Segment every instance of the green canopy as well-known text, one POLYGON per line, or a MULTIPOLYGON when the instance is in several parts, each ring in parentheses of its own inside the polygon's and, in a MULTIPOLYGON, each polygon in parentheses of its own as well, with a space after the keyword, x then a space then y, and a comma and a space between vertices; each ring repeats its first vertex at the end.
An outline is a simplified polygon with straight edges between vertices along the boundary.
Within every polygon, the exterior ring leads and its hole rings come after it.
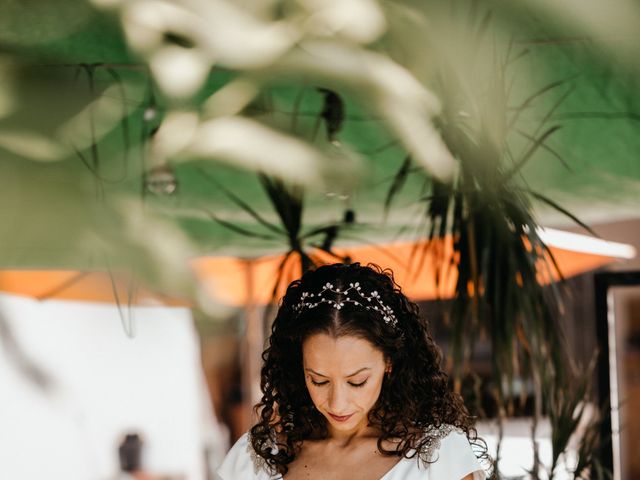
MULTIPOLYGON (((167 110, 183 108, 166 99, 153 83, 141 57, 129 51, 117 12, 105 12, 79 0, 62 2, 4 2, 0 26, 1 61, 5 64, 0 102, 1 262, 5 268, 91 268, 104 264, 94 245, 99 244, 112 253, 127 245, 123 265, 145 258, 152 264, 170 245, 184 247, 184 254, 221 254, 253 257, 286 250, 288 239, 263 223, 278 225, 280 220, 255 171, 208 159, 184 159, 170 162, 170 170, 156 169, 145 146, 167 110), (70 134, 76 145, 68 153, 52 159, 46 137, 88 107, 95 105, 70 134), (141 222, 146 222, 149 234, 140 233, 141 222)), ((512 33, 507 60, 499 48, 495 57, 510 86, 507 109, 521 113, 509 141, 514 151, 525 151, 545 129, 554 129, 527 162, 520 180, 589 223, 638 216, 638 187, 640 183, 640 102, 635 73, 594 54, 589 41, 579 38, 540 39, 534 23, 518 29, 519 18, 504 14, 491 25, 506 25, 512 33)), ((252 105, 250 115, 306 138, 319 138, 328 145, 334 140, 356 153, 357 160, 335 160, 325 183, 305 190, 303 229, 309 231, 343 220, 346 211, 356 214, 339 233, 337 242, 381 242, 414 236, 424 217, 425 204, 421 199, 429 194, 430 177, 414 165, 385 213, 385 203, 408 154, 397 138, 356 94, 338 92, 344 119, 333 139, 328 138, 323 114, 328 96, 322 85, 300 79, 276 78, 252 105)), ((196 106, 235 77, 233 70, 213 67, 208 80, 186 107, 196 106)), ((541 224, 567 224, 572 221, 544 203, 535 204, 541 224)), ((379 45, 403 45, 393 39, 401 33, 394 23, 379 45)), ((398 59, 419 57, 422 50, 414 45, 413 51, 392 52, 398 59)), ((458 42, 465 25, 441 39, 443 44, 458 42)), ((314 241, 322 244, 324 231, 314 241)))

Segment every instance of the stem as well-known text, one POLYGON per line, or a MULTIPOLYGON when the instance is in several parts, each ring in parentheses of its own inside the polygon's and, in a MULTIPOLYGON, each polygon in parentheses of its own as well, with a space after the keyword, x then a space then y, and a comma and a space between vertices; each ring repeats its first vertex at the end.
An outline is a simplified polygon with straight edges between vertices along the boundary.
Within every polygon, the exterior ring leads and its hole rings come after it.
MULTIPOLYGON (((534 412, 531 429, 531 435, 533 450, 533 459, 532 476, 535 480, 540 478, 540 467, 541 465, 539 455, 539 444, 537 441, 537 430, 540 419, 542 415, 542 390, 540 376, 535 366, 532 373, 534 385, 534 412)), ((548 477, 551 480, 552 476, 548 477)))

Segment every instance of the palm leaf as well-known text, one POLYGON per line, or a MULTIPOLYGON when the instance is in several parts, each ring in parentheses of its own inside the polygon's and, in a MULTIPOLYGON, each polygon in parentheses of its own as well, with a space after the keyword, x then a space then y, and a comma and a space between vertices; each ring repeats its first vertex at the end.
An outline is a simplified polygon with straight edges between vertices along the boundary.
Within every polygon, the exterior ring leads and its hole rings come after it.
POLYGON ((297 240, 301 225, 302 208, 303 204, 302 197, 302 189, 295 187, 287 188, 282 181, 271 178, 263 174, 259 174, 259 178, 273 206, 280 218, 283 227, 291 243, 297 240))
POLYGON ((28 380, 45 393, 51 390, 55 386, 55 378, 52 376, 35 361, 31 357, 21 346, 18 339, 9 323, 0 311, 0 340, 5 357, 16 366, 24 376, 28 380))
POLYGON ((267 234, 255 232, 249 230, 222 219, 218 217, 213 213, 206 210, 205 211, 212 220, 225 228, 229 230, 247 237, 260 239, 267 240, 278 240, 278 238, 267 234))
POLYGON ((128 177, 129 155, 131 147, 130 130, 128 108, 126 99, 127 99, 122 79, 114 68, 106 68, 107 71, 117 84, 120 95, 123 113, 122 114, 121 128, 124 150, 122 160, 123 171, 120 177, 114 180, 114 182, 124 181, 128 177))
POLYGON ((555 89, 576 78, 577 74, 569 77, 556 81, 550 83, 544 86, 527 97, 519 106, 514 108, 514 114, 508 123, 507 129, 510 129, 514 126, 522 112, 531 105, 531 103, 539 97, 555 89))
POLYGON ((549 128, 541 135, 537 138, 533 140, 531 145, 521 158, 516 163, 511 170, 507 172, 504 176, 504 182, 509 181, 526 163, 533 155, 537 150, 540 147, 544 144, 545 140, 561 128, 561 126, 557 125, 549 128))
MULTIPOLYGON (((558 152, 545 143, 541 142, 540 146, 545 150, 553 155, 568 171, 573 173, 572 169, 569 165, 562 157, 558 152)), ((516 130, 518 134, 519 134, 530 141, 535 143, 536 141, 535 137, 532 136, 521 130, 516 130)))
POLYGON ((600 236, 590 227, 570 212, 558 204, 547 197, 543 195, 533 191, 527 189, 527 192, 537 199, 547 204, 568 217, 591 234, 596 237, 600 238, 600 236))
POLYGON ((384 210, 385 220, 393 200, 405 184, 410 171, 411 163, 411 156, 406 156, 400 167, 394 176, 392 183, 387 192, 384 203, 384 210))
POLYGON ((227 189, 214 178, 201 168, 197 169, 203 177, 212 183, 232 201, 243 210, 262 225, 277 234, 284 235, 285 233, 282 229, 265 219, 254 209, 246 202, 241 199, 231 191, 227 189))

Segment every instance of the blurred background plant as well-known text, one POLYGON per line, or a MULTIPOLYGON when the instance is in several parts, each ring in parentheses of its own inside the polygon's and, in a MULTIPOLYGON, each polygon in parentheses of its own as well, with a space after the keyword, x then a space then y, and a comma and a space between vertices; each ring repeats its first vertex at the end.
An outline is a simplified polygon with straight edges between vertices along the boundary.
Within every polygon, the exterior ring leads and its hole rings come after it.
MULTIPOLYGON (((600 417, 587 407, 594 401, 585 368, 576 391, 569 387, 581 365, 569 366, 561 325, 564 291, 550 280, 555 260, 539 235, 541 220, 567 216, 580 225, 613 215, 637 214, 638 163, 638 64, 640 9, 632 0, 572 2, 439 1, 309 0, 286 1, 108 0, 21 3, 4 1, 0 32, 0 137, 1 164, 0 261, 3 267, 125 271, 143 283, 167 294, 189 297, 211 314, 217 312, 193 276, 188 263, 196 255, 225 254, 254 259, 268 253, 285 254, 271 291, 318 262, 344 259, 333 247, 410 238, 417 246, 406 262, 416 271, 430 268, 438 283, 455 275, 457 293, 445 312, 451 336, 450 358, 455 387, 472 398, 465 386, 479 378, 473 367, 478 339, 489 339, 493 353, 491 376, 474 390, 490 390, 499 424, 525 403, 533 386, 533 446, 539 418, 549 416, 554 436, 552 465, 543 468, 535 458, 531 478, 553 478, 559 458, 584 423, 574 470, 576 479, 605 474, 594 453, 602 446, 594 434, 600 417), (455 263, 426 264, 427 252, 445 235, 453 236, 455 263)), ((488 406, 474 402, 474 413, 482 417, 488 406)))

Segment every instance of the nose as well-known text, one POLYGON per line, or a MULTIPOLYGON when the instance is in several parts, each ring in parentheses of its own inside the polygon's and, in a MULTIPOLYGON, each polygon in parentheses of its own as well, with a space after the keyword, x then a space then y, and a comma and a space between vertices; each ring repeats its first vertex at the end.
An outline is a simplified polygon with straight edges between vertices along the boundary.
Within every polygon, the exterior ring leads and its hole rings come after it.
POLYGON ((349 401, 348 396, 348 392, 345 386, 338 384, 332 384, 329 391, 328 406, 332 414, 337 415, 342 415, 350 413, 348 410, 349 401))

